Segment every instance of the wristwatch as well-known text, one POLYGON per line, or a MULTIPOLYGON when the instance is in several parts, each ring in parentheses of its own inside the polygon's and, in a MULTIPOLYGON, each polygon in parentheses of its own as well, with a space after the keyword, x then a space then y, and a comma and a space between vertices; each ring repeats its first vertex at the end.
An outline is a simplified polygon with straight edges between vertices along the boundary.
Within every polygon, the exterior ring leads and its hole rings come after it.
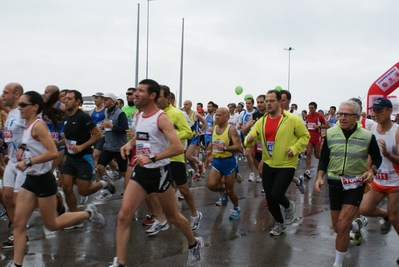
POLYGON ((32 165, 30 158, 24 160, 24 163, 27 167, 31 167, 32 165))
POLYGON ((225 145, 223 148, 224 153, 227 149, 227 147, 225 145))
POLYGON ((150 160, 154 163, 156 162, 156 159, 155 154, 150 154, 148 155, 150 160))

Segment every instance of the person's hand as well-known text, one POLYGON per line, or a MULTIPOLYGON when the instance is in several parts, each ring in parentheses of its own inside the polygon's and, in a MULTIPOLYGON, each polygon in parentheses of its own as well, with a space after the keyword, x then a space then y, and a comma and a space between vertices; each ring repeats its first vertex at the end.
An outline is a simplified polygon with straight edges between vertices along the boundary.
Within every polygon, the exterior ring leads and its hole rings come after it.
POLYGON ((130 155, 131 149, 132 151, 132 145, 131 147, 130 143, 128 143, 126 144, 120 148, 120 152, 123 159, 125 160, 128 155, 130 155))
POLYGON ((289 157, 293 157, 294 155, 294 153, 292 149, 290 148, 288 148, 286 152, 286 153, 289 157))
POLYGON ((324 183, 323 179, 317 178, 316 183, 315 181, 315 185, 314 187, 316 192, 321 193, 322 193, 321 186, 325 184, 324 183))

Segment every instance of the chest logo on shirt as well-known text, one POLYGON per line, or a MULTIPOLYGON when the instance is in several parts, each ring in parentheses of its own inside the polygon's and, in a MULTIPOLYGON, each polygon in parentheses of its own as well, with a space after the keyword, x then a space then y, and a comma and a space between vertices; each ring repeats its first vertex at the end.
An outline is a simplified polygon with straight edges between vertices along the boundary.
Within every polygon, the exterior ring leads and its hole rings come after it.
POLYGON ((143 132, 138 132, 136 133, 137 139, 137 140, 148 141, 149 141, 149 133, 143 132))

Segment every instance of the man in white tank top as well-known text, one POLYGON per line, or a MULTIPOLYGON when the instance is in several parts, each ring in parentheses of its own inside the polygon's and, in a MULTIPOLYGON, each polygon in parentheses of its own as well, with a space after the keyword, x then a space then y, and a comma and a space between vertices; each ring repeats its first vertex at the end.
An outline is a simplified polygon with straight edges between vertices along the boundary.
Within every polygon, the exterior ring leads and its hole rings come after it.
POLYGON ((399 235, 399 218, 397 215, 399 211, 399 134, 398 125, 391 121, 390 117, 392 112, 392 105, 391 101, 385 98, 379 98, 374 101, 372 108, 376 118, 376 123, 371 129, 377 140, 380 147, 380 152, 383 157, 382 163, 375 176, 374 181, 370 185, 371 190, 363 196, 363 200, 360 206, 360 213, 365 216, 380 217, 384 218, 381 225, 381 233, 385 234, 389 232, 392 224, 399 235), (388 198, 387 210, 376 206, 386 197, 388 198))
POLYGON ((160 87, 158 83, 149 79, 145 79, 139 83, 134 94, 134 103, 142 112, 138 115, 136 129, 136 138, 129 141, 126 145, 121 148, 121 153, 124 158, 131 153, 133 145, 136 145, 136 153, 133 162, 134 168, 133 175, 129 181, 123 195, 122 203, 118 217, 116 233, 116 256, 111 267, 122 267, 126 266, 126 257, 127 249, 130 233, 130 223, 135 213, 145 199, 148 194, 156 192, 163 210, 169 222, 176 225, 186 238, 188 242, 188 246, 189 254, 187 262, 187 266, 194 266, 198 264, 200 259, 200 249, 205 242, 202 238, 194 236, 189 221, 179 212, 175 195, 174 189, 170 186, 172 181, 171 177, 169 164, 170 162, 169 158, 183 153, 184 149, 182 145, 171 121, 163 111, 157 108, 156 103, 160 93, 160 87))

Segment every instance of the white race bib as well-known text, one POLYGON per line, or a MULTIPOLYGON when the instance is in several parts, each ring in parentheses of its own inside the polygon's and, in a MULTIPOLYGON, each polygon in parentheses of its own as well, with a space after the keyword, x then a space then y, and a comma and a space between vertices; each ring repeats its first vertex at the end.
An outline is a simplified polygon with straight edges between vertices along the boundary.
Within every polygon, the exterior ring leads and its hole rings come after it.
POLYGON ((69 154, 74 154, 76 153, 72 150, 75 145, 76 147, 77 141, 71 140, 65 140, 66 144, 66 147, 69 154))
POLYGON ((355 189, 361 186, 362 186, 364 180, 363 177, 359 176, 340 176, 341 180, 344 190, 355 189))
POLYGON ((144 142, 142 143, 136 144, 136 155, 150 155, 151 153, 151 146, 150 142, 144 142))

